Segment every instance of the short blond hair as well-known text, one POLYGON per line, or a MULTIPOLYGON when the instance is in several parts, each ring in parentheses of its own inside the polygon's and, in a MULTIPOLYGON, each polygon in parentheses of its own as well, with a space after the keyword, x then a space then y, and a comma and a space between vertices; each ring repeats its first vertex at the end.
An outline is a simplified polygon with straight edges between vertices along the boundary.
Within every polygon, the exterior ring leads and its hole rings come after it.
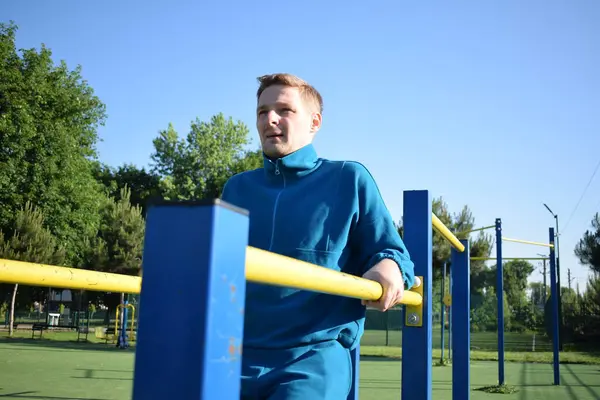
POLYGON ((323 100, 321 95, 314 87, 304 80, 294 75, 287 73, 273 73, 275 74, 264 75, 257 78, 257 79, 260 84, 257 93, 257 100, 266 88, 275 85, 280 85, 298 88, 302 98, 306 103, 315 107, 319 113, 323 114, 323 100))

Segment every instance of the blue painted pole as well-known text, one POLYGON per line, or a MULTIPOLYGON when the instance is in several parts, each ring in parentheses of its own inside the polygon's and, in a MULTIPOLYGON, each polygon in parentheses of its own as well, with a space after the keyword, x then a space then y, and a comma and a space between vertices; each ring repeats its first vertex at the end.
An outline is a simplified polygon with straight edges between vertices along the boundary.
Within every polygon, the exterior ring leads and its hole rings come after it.
POLYGON ((451 273, 453 277, 453 283, 455 286, 454 295, 452 299, 452 306, 454 310, 452 316, 453 322, 452 326, 455 331, 453 346, 455 359, 452 364, 453 383, 452 388, 452 398, 456 400, 466 400, 470 399, 470 292, 470 249, 468 240, 460 240, 465 249, 462 253, 453 248, 451 254, 451 273))
POLYGON ((196 399, 239 399, 245 294, 245 263, 249 222, 248 213, 218 200, 174 203, 167 202, 150 206, 147 215, 143 263, 143 279, 141 288, 138 342, 136 352, 133 392, 133 400, 196 399))
MULTIPOLYGON (((120 339, 118 343, 118 347, 122 348, 128 348, 129 346, 129 340, 132 339, 128 337, 127 327, 128 323, 128 309, 129 308, 126 307, 122 308, 122 312, 123 318, 122 316, 121 330, 119 334, 120 335, 120 339)), ((128 305, 128 301, 126 299, 123 304, 126 306, 128 305)))
MULTIPOLYGON (((553 361, 554 385, 560 385, 560 372, 559 349, 560 338, 559 335, 559 311, 558 294, 557 277, 555 253, 554 247, 550 247, 550 272, 551 288, 552 310, 552 321, 553 343, 553 361)), ((550 244, 554 244, 554 228, 550 227, 549 230, 549 234, 550 244)))
POLYGON ((441 304, 441 362, 444 363, 445 343, 444 339, 445 329, 445 305, 443 300, 445 293, 446 269, 447 264, 444 261, 443 268, 442 284, 440 300, 441 304))
MULTIPOLYGON (((452 321, 453 317, 453 306, 452 304, 449 308, 448 313, 449 324, 448 341, 448 348, 449 360, 452 361, 453 359, 453 354, 452 350, 453 342, 453 325, 452 321)), ((450 273, 449 286, 449 292, 452 299, 453 293, 453 282, 452 273, 450 273)))
POLYGON ((407 315, 404 320, 402 340, 403 359, 402 366, 402 400, 431 400, 432 396, 432 261, 432 210, 430 193, 426 191, 404 191, 403 211, 404 219, 404 241, 410 252, 415 268, 415 275, 422 276, 423 294, 423 315, 421 320, 422 326, 408 326, 405 319, 412 317, 407 315))
POLYGON ((351 353, 352 368, 353 376, 352 384, 351 389, 347 397, 347 400, 359 400, 359 390, 360 368, 360 345, 358 345, 351 353))
POLYGON ((497 297, 497 303, 498 319, 497 323, 498 341, 498 384, 502 386, 505 382, 504 363, 504 325, 503 276, 502 247, 502 232, 501 219, 497 218, 495 221, 496 237, 497 270, 497 281, 496 285, 497 297))

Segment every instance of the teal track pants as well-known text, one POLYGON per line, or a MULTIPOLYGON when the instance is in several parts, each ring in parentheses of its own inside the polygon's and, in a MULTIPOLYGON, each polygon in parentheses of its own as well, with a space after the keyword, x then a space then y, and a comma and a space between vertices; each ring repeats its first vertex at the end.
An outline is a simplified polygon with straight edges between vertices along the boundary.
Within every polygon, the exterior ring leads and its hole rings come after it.
POLYGON ((337 341, 329 341, 320 343, 287 349, 244 349, 242 364, 241 385, 241 400, 345 400, 350 392, 353 377, 350 350, 345 348, 337 341))

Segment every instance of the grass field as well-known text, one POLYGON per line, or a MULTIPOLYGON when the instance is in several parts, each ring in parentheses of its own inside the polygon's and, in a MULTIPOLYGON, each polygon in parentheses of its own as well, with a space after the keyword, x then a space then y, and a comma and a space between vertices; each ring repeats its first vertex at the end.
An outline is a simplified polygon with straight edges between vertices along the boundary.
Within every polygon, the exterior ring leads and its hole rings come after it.
MULTIPOLYGON (((0 331, 0 399, 99 400, 130 399, 133 379, 134 350, 117 350, 111 345, 69 342, 77 335, 70 333, 47 333, 42 340, 27 339, 27 332, 19 333, 20 338, 6 339, 0 331)), ((506 395, 488 394, 476 389, 495 384, 497 375, 497 364, 491 361, 473 361, 471 367, 472 399, 477 400, 502 398, 524 400, 573 400, 600 399, 600 358, 594 354, 564 353, 565 357, 570 354, 574 363, 561 366, 562 387, 552 387, 552 366, 544 363, 548 353, 539 353, 538 363, 524 363, 510 362, 506 364, 507 383, 516 387, 516 393, 506 395)), ((377 346, 364 346, 361 365, 360 398, 367 400, 399 399, 400 395, 400 381, 401 361, 372 355, 401 357, 401 349, 377 346)), ((433 367, 433 399, 451 399, 451 367, 433 367)), ((474 359, 487 352, 493 358, 494 352, 473 351, 474 359)), ((507 358, 519 359, 518 354, 508 352, 507 358)))

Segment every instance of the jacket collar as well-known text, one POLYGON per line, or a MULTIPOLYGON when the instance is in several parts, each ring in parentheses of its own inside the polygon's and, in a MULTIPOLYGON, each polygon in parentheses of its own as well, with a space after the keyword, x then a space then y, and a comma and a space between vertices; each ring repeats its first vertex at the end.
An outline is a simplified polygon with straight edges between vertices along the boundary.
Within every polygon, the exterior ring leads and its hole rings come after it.
POLYGON ((314 147, 313 144, 309 144, 294 152, 281 158, 275 159, 269 159, 263 152, 263 164, 265 172, 269 177, 274 177, 278 175, 283 174, 286 178, 291 177, 301 177, 311 173, 321 164, 321 160, 318 156, 314 147))

